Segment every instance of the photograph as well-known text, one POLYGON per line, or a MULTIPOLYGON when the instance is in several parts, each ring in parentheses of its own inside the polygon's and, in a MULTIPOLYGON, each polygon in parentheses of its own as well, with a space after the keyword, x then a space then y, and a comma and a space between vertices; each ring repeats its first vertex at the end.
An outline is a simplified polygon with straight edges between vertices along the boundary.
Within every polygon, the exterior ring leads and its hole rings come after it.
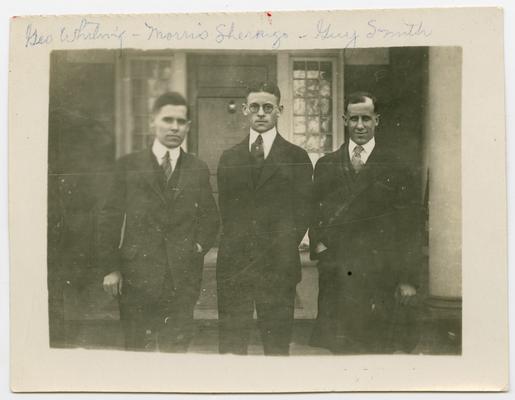
POLYGON ((445 184, 459 175, 461 87, 461 47, 395 47, 383 48, 274 51, 229 51, 57 50, 50 53, 48 157, 48 266, 49 346, 54 347, 200 353, 285 355, 330 354, 461 354, 461 280, 460 189, 445 184), (446 130, 446 155, 436 155, 442 145, 436 137, 443 123, 446 130), (446 198, 452 209, 430 208, 432 198, 446 198), (446 259, 445 269, 430 262, 446 259))
POLYGON ((508 311, 505 96, 504 88, 503 11, 498 8, 415 8, 411 9, 104 15, 22 16, 10 19, 8 131, 9 135, 10 380, 12 392, 285 393, 377 391, 505 391, 508 387, 508 311))

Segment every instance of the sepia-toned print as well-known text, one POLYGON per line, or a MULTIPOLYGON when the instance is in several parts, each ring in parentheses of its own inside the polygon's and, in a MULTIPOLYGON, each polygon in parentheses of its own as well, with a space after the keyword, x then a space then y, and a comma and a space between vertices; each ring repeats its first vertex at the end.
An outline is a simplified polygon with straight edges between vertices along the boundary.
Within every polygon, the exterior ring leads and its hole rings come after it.
POLYGON ((438 123, 455 130, 446 135, 447 147, 460 148, 459 111, 460 98, 461 50, 458 46, 287 51, 235 52, 103 50, 55 51, 51 53, 49 119, 48 254, 49 331, 51 347, 197 353, 286 355, 417 354, 461 354, 461 283, 459 201, 449 210, 456 218, 450 221, 440 208, 431 208, 431 197, 447 196, 442 185, 432 188, 430 176, 437 180, 443 166, 432 161, 438 123), (450 270, 433 269, 430 260, 433 251, 446 252, 450 270), (430 245, 429 233, 449 240, 449 247, 436 249, 430 245), (450 71, 437 86, 429 79, 443 67, 450 71), (439 287, 444 274, 448 282, 439 287))
POLYGON ((487 8, 466 8, 116 15, 22 16, 11 19, 9 71, 9 185, 11 386, 13 391, 228 393, 286 393, 352 391, 411 391, 508 390, 507 264, 503 41, 503 10, 487 8))

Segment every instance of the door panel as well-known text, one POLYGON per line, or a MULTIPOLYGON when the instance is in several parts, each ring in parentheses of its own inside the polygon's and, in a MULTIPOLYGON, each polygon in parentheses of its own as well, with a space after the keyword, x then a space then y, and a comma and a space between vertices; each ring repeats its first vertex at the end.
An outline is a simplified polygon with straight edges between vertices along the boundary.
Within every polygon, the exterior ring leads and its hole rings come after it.
MULTIPOLYGON (((217 98, 200 98, 198 101, 198 111, 202 118, 199 118, 198 141, 198 154, 201 159, 207 163, 212 174, 215 174, 220 156, 227 149, 242 141, 249 129, 249 125, 245 117, 241 111, 241 104, 245 101, 245 97, 217 98), (235 108, 234 112, 228 112, 229 104, 233 104, 235 108)), ((216 179, 212 179, 213 189, 217 194, 216 179)))

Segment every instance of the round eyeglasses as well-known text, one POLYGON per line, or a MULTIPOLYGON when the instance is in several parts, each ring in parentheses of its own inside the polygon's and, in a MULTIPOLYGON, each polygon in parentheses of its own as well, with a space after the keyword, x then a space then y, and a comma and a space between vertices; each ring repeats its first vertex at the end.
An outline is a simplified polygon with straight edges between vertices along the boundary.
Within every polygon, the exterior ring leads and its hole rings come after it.
POLYGON ((260 108, 262 108, 264 113, 269 114, 273 112, 276 107, 274 104, 269 103, 261 104, 263 105, 256 103, 252 103, 248 105, 248 109, 251 113, 255 113, 254 114, 259 112, 260 108))

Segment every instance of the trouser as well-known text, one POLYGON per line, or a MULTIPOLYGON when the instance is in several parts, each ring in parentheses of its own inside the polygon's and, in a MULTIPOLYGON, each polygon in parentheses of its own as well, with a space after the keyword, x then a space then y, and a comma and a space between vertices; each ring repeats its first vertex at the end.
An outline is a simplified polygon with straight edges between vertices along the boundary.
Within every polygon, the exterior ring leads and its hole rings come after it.
POLYGON ((254 307, 257 315, 257 322, 264 350, 264 355, 288 355, 291 338, 294 313, 295 284, 284 285, 284 283, 268 285, 239 284, 238 282, 218 282, 219 337, 219 353, 230 353, 243 355, 247 354, 249 338, 253 323, 254 307))
POLYGON ((185 296, 178 294, 174 291, 171 277, 168 272, 164 278, 162 292, 158 299, 149 301, 147 296, 137 289, 128 285, 124 286, 123 296, 120 301, 120 315, 125 337, 125 346, 127 350, 143 351, 186 352, 189 344, 194 334, 193 310, 198 296, 189 295, 185 296))

